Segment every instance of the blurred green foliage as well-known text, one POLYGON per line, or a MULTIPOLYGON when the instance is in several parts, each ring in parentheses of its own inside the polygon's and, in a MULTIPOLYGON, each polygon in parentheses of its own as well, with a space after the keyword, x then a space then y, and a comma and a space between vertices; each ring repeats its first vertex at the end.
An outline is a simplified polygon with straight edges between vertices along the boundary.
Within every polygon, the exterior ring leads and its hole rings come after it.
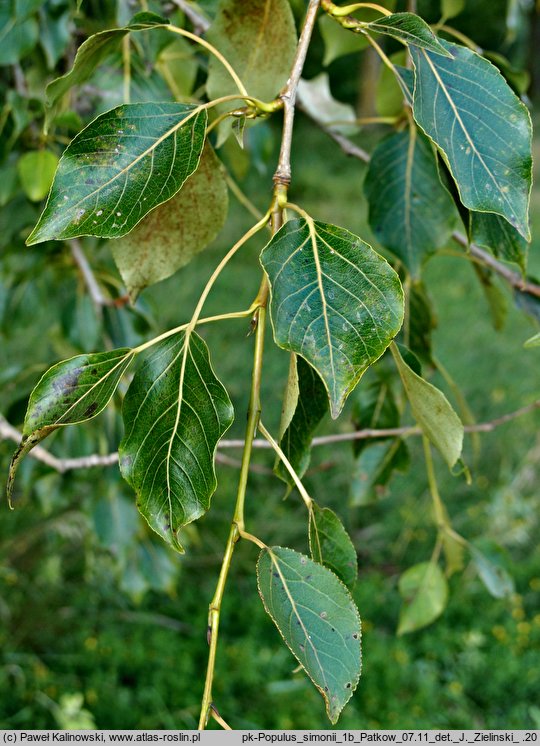
MULTIPOLYGON (((234 466, 219 465, 219 486, 211 512, 185 535, 188 553, 179 558, 153 537, 136 511, 132 494, 113 467, 60 474, 29 458, 22 467, 16 511, 0 506, 0 728, 195 728, 207 657, 206 618, 230 519, 237 472, 234 466)), ((535 702, 540 686, 540 559, 537 485, 540 477, 540 441, 533 412, 476 441, 467 439, 465 458, 473 473, 472 485, 450 475, 441 460, 437 461, 440 489, 455 528, 513 576, 515 591, 501 599, 491 598, 466 556, 464 571, 451 576, 449 607, 434 625, 405 637, 395 637, 400 607, 397 579, 406 568, 429 558, 436 533, 419 442, 409 440, 412 467, 360 507, 351 507, 351 481, 355 467, 353 449, 345 444, 315 448, 306 481, 310 491, 344 518, 358 551, 360 572, 354 594, 364 621, 364 671, 358 691, 338 724, 344 728, 540 728, 540 717, 535 702)), ((42 189, 25 188, 27 153, 49 152, 57 156, 83 123, 122 100, 122 58, 114 54, 58 115, 47 137, 43 135, 45 82, 66 71, 80 42, 93 32, 128 21, 139 5, 125 0, 48 1, 11 0, 0 10, 0 158, 2 173, 0 188, 0 411, 12 425, 21 426, 28 395, 41 374, 56 360, 85 351, 135 344, 186 319, 217 260, 252 220, 235 203, 225 230, 209 250, 179 274, 144 292, 135 306, 95 307, 66 245, 52 243, 25 249, 23 241, 37 218, 42 189)), ((436 255, 424 272, 438 324, 432 336, 435 355, 450 371, 479 422, 528 404, 538 396, 537 349, 523 350, 522 345, 538 325, 537 304, 528 307, 534 321, 514 308, 507 290, 508 312, 504 329, 495 335, 481 288, 463 255, 436 255)), ((234 728, 327 728, 322 702, 280 641, 256 594, 253 547, 239 546, 224 603, 215 689, 216 704, 234 728)), ((307 120, 299 118, 291 196, 319 219, 343 225, 371 240, 361 186, 366 167, 347 158, 307 120)), ((268 541, 307 549, 306 512, 294 493, 283 502, 283 484, 266 472, 251 474, 247 511, 250 529, 268 541)), ((457 28, 517 63, 527 60, 525 13, 503 3, 481 2, 452 20, 457 28)), ((252 345, 242 320, 204 331, 220 378, 226 382, 238 415, 230 437, 242 437, 252 345)), ((266 206, 279 135, 272 122, 248 131, 247 155, 230 142, 219 152, 256 205, 266 206)), ((113 451, 122 435, 117 413, 111 408, 83 429, 68 428, 54 435, 46 445, 60 458, 113 451)), ((208 303, 208 314, 249 303, 260 273, 255 242, 252 251, 224 273, 208 303)), ((160 47, 142 33, 133 69, 132 100, 171 98, 160 47)), ((287 373, 287 357, 268 344, 263 389, 266 425, 277 427, 281 392, 287 373)), ((107 245, 90 238, 83 243, 97 278, 110 297, 122 296, 122 288, 107 245)), ((354 104, 358 79, 349 55, 328 66, 333 93, 354 104)), ((354 396, 338 424, 325 420, 319 432, 344 432, 356 418, 354 396)), ((324 54, 323 38, 316 37, 307 70, 315 72, 324 54)), ((532 197, 533 230, 540 236, 540 189, 532 197)), ((438 3, 418 3, 427 20, 438 21, 438 3)), ((540 274, 539 241, 532 244, 530 272, 540 274)), ((0 443, 2 473, 6 473, 12 442, 0 443)), ((274 461, 266 451, 256 457, 258 467, 268 471, 274 461)), ((191 68, 186 72, 190 91, 202 83, 191 68)), ((432 380, 452 398, 448 383, 436 372, 432 380)), ((368 149, 377 137, 364 129, 360 142, 368 149)), ((199 4, 211 17, 217 3, 210 0, 199 4)), ((292 3, 299 15, 304 4, 292 3)))

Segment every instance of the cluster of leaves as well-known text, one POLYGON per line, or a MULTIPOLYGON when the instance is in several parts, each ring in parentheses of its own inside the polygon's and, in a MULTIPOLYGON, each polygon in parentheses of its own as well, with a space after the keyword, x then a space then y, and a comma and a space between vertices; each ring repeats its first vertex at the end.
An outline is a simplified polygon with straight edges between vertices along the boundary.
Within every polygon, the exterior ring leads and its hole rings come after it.
MULTIPOLYGON (((379 142, 372 154, 365 185, 371 228, 380 245, 392 255, 392 265, 361 238, 340 227, 313 218, 301 208, 278 197, 273 206, 290 217, 264 247, 259 257, 270 292, 269 312, 276 344, 292 354, 278 449, 283 456, 275 472, 292 488, 307 470, 312 434, 328 410, 335 419, 367 370, 390 348, 395 368, 386 357, 357 401, 358 426, 391 428, 400 425, 401 409, 396 402, 396 378, 423 434, 429 472, 432 443, 452 469, 462 456, 463 425, 443 393, 422 377, 422 364, 433 365, 429 340, 432 322, 429 299, 420 279, 425 261, 447 243, 461 218, 470 239, 499 257, 524 266, 529 232, 528 207, 531 184, 531 128, 528 110, 492 63, 473 50, 441 38, 417 14, 387 11, 371 20, 358 20, 330 2, 322 2, 321 34, 335 40, 335 30, 357 42, 382 37, 405 44, 411 67, 381 53, 392 78, 384 83, 396 130, 379 142), (391 342, 401 332, 400 345, 391 342)), ((11 166, 31 200, 40 201, 51 188, 45 208, 27 239, 27 245, 87 236, 112 239, 112 253, 132 301, 144 288, 175 273, 216 237, 227 216, 227 173, 214 149, 231 147, 233 134, 242 146, 256 124, 280 107, 278 96, 289 75, 297 44, 293 9, 287 0, 251 3, 221 0, 204 41, 184 27, 182 17, 169 19, 145 11, 87 39, 78 49, 69 72, 46 85, 45 135, 32 132, 41 147, 11 166), (96 105, 97 117, 75 135, 59 160, 49 144, 62 127, 78 129, 76 112, 69 105, 74 89, 99 80, 99 65, 121 53, 125 72, 120 100, 96 105), (212 53, 206 70, 193 41, 212 53), (135 76, 149 59, 151 73, 135 76)), ((182 551, 181 531, 207 511, 216 486, 214 452, 233 419, 232 401, 214 372, 205 340, 195 331, 205 298, 204 293, 190 321, 147 342, 76 355, 48 369, 31 393, 23 429, 23 441, 12 461, 8 494, 21 458, 55 430, 92 419, 105 410, 134 360, 143 355, 123 400, 124 435, 119 447, 121 473, 137 494, 137 506, 151 528, 176 550, 182 551)), ((307 497, 311 558, 283 547, 264 547, 257 566, 259 591, 266 608, 286 642, 325 699, 330 720, 334 723, 358 683, 361 663, 359 614, 348 589, 356 580, 356 553, 339 518, 307 497)), ((405 601, 398 631, 407 632, 430 623, 443 611, 449 591, 435 551, 433 560, 413 566, 402 575, 399 587, 405 601)), ((463 550, 469 550, 485 583, 496 596, 510 592, 509 580, 453 530, 434 486, 433 490, 440 545, 445 551, 448 575, 461 567, 463 550)), ((381 440, 357 448, 358 470, 369 475, 356 500, 386 484, 393 470, 405 467, 408 457, 404 440, 381 440)), ((334 132, 355 130, 354 116, 331 103, 327 77, 299 86, 304 108, 334 132), (321 96, 328 116, 319 116, 321 96)), ((5 63, 16 65, 37 43, 36 8, 15 3, 9 18, 5 63)), ((16 96, 4 109, 6 153, 28 126, 16 96)), ((52 66, 63 53, 69 37, 60 35, 45 53, 52 66)), ((265 226, 267 215, 235 245, 233 253, 265 226)), ((232 315, 250 317, 265 305, 259 302, 232 315)), ((335 58, 330 42, 325 49, 327 62, 335 58)), ((4 202, 13 197, 6 179, 4 202)))

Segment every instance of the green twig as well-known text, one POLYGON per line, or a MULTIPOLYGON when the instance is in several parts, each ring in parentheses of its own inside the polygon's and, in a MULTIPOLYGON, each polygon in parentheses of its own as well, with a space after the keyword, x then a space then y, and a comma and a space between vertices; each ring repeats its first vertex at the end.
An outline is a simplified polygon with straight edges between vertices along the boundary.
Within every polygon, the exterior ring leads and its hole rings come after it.
POLYGON ((254 303, 258 308, 256 319, 255 346, 251 388, 245 439, 235 508, 218 581, 214 595, 209 607, 208 628, 209 655, 199 723, 199 730, 205 729, 212 706, 212 692, 217 646, 221 606, 235 545, 244 530, 244 506, 253 442, 258 424, 261 410, 260 395, 266 315, 266 302, 268 291, 266 278, 264 278, 258 296, 254 303))

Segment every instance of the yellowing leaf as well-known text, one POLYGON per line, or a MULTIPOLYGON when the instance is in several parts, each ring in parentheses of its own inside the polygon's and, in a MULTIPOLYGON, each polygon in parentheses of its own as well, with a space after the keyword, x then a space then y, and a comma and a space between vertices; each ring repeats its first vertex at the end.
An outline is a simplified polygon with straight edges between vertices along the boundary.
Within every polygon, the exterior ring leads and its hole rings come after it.
POLYGON ((444 575, 437 564, 433 562, 425 562, 412 566, 402 574, 399 581, 399 591, 403 598, 403 605, 401 611, 397 634, 400 635, 417 630, 430 624, 442 613, 446 605, 448 596, 448 586, 444 575))
POLYGON ((28 246, 50 239, 63 239, 86 235, 117 237, 125 235, 151 210, 172 197, 197 167, 204 143, 207 117, 206 111, 191 105, 171 103, 145 103, 120 106, 99 116, 77 135, 62 155, 45 209, 27 241, 28 246))
POLYGON ((408 399, 414 416, 418 424, 426 436, 440 452, 450 468, 455 465, 461 454, 464 430, 461 421, 442 392, 434 386, 423 379, 408 366, 403 359, 397 347, 393 345, 391 349, 408 399))
POLYGON ((30 200, 37 202, 43 200, 48 194, 58 163, 58 159, 56 155, 50 151, 44 150, 40 150, 26 153, 19 159, 17 166, 20 180, 24 191, 30 200))
POLYGON ((110 244, 116 264, 133 301, 144 288, 167 278, 188 263, 215 238, 226 220, 228 208, 228 192, 223 169, 211 146, 207 143, 197 170, 190 176, 176 196, 154 210, 128 235, 110 244))

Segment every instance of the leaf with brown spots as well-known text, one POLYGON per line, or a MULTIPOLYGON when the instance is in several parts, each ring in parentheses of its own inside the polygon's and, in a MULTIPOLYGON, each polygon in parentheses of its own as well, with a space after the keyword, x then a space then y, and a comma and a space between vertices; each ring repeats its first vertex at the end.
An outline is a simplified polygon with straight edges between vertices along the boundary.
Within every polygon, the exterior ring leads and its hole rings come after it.
POLYGON ((134 357, 134 351, 129 348, 120 348, 113 351, 79 355, 56 364, 45 373, 32 392, 29 401, 23 429, 23 439, 11 462, 7 491, 10 499, 16 471, 21 460, 29 451, 48 435, 59 427, 83 422, 96 416, 106 407, 113 395, 124 373, 134 357))
POLYGON ((257 566, 258 587, 264 606, 289 648, 325 699, 328 716, 332 723, 336 722, 342 710, 356 688, 361 672, 361 623, 358 611, 348 590, 332 571, 292 549, 275 546, 261 551, 257 566))
POLYGON ((26 243, 30 245, 53 239, 64 239, 87 235, 111 238, 122 237, 135 227, 146 214, 175 195, 190 175, 197 169, 205 140, 207 113, 203 107, 174 103, 140 103, 122 105, 100 115, 76 136, 64 152, 60 160, 45 209, 26 243))
POLYGON ((114 259, 133 302, 143 289, 168 277, 187 264, 216 237, 226 220, 228 209, 228 194, 223 167, 211 147, 207 142, 200 161, 199 166, 175 197, 153 211, 128 235, 111 243, 114 259))
MULTIPOLYGON (((241 79, 249 94, 264 101, 272 101, 286 82, 294 57, 297 41, 294 20, 288 0, 222 0, 216 17, 206 37, 225 56, 241 79)), ((210 99, 236 93, 237 89, 230 75, 216 58, 210 57, 207 90, 210 99)))

